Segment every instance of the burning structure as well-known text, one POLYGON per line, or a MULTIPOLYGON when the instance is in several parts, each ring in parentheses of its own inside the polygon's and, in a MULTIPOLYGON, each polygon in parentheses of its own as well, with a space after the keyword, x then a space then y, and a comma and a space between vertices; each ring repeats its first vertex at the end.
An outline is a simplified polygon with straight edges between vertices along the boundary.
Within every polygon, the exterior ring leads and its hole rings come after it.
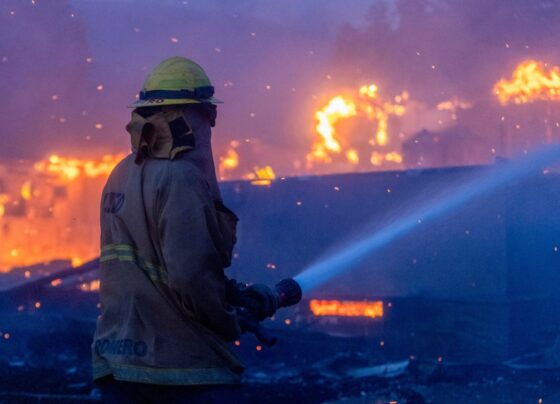
MULTIPOLYGON (((308 175, 336 172, 397 169, 404 168, 462 166, 492 163, 496 157, 506 157, 556 140, 560 135, 560 123, 555 120, 559 69, 534 60, 526 60, 518 65, 510 77, 496 81, 493 90, 498 102, 490 108, 454 98, 441 102, 434 107, 439 129, 423 130, 407 137, 403 132, 408 114, 417 115, 419 106, 406 90, 389 101, 380 95, 380 89, 376 84, 363 85, 355 92, 344 92, 333 97, 314 113, 315 133, 306 155, 279 174, 308 175), (483 122, 488 125, 488 120, 495 122, 493 136, 481 135, 486 130, 470 122, 483 122), (472 117, 486 115, 483 121, 472 117)), ((97 256, 97 208, 98 196, 105 179, 123 154, 90 159, 61 157, 53 155, 40 162, 6 161, 0 164, 0 222, 4 241, 0 247, 0 270, 5 271, 12 267, 47 262, 54 259, 70 259, 75 265, 97 256)), ((222 180, 241 179, 251 180, 252 185, 268 186, 279 176, 271 164, 250 165, 249 161, 263 150, 248 138, 245 142, 231 141, 219 158, 219 173, 222 180)))
POLYGON ((13 267, 30 265, 60 259, 68 259, 76 266, 98 255, 98 244, 99 232, 97 222, 100 189, 111 170, 123 155, 105 156, 98 160, 68 159, 53 155, 47 159, 33 164, 19 161, 6 162, 0 166, 0 223, 2 242, 0 246, 0 270, 4 272, 13 267))

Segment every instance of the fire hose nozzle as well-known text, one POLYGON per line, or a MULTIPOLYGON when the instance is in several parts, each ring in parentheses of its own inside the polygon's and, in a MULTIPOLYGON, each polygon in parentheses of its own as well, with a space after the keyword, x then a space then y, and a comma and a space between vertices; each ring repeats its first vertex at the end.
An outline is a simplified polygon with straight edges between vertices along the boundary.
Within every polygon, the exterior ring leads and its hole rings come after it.
POLYGON ((302 290, 300 286, 293 278, 287 278, 282 280, 275 285, 275 289, 277 293, 278 303, 279 308, 292 306, 297 304, 301 301, 302 297, 302 290))

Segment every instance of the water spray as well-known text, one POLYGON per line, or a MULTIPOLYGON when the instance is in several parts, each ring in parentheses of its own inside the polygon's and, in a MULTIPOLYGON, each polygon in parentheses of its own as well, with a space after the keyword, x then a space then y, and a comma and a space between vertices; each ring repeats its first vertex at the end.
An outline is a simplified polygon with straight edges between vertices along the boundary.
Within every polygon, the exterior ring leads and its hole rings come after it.
POLYGON ((452 211, 481 196, 498 190, 514 180, 522 178, 538 170, 555 163, 560 162, 560 145, 550 145, 537 151, 506 163, 498 165, 484 174, 459 185, 446 190, 448 196, 426 202, 395 221, 379 229, 357 242, 316 262, 302 271, 294 279, 301 287, 304 293, 308 292, 324 284, 342 273, 353 269, 360 262, 377 251, 413 231, 419 223, 439 218, 452 211))

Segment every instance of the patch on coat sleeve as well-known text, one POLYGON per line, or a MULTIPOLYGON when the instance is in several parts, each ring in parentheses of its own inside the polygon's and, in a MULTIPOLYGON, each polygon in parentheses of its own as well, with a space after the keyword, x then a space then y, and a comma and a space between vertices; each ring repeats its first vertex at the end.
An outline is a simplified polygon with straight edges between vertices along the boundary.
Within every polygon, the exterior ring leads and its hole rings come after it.
POLYGON ((103 211, 107 213, 113 213, 111 214, 117 213, 121 209, 124 204, 125 198, 125 194, 123 193, 109 192, 104 195, 103 200, 103 211))

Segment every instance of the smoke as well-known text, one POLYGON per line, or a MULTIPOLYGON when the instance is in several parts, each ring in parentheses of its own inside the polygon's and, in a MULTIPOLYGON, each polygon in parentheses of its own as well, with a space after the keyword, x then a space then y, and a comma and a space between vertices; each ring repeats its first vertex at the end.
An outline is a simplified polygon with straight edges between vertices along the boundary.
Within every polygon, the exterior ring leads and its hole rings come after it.
POLYGON ((24 8, 21 1, 7 0, 0 5, 0 61, 0 92, 3 96, 1 138, 0 157, 34 158, 42 156, 54 145, 80 147, 83 143, 69 134, 79 132, 87 120, 80 115, 81 95, 87 87, 83 81, 87 73, 86 59, 87 49, 84 29, 72 14, 72 10, 66 1, 46 1, 33 5, 27 1, 24 8))
POLYGON ((371 7, 365 27, 344 26, 337 42, 334 63, 344 70, 352 69, 358 77, 365 79, 374 77, 394 92, 407 88, 415 98, 434 103, 452 96, 464 97, 477 101, 491 96, 492 85, 503 75, 511 71, 520 60, 527 58, 535 58, 547 60, 552 63, 558 60, 559 53, 553 39, 559 34, 560 4, 552 1, 502 0, 474 0, 470 1, 446 0, 437 1, 429 0, 410 1, 396 0, 388 5, 384 1, 371 7), (394 21, 386 16, 395 14, 395 8, 398 13, 399 27, 394 30, 394 21))
POLYGON ((490 90, 495 81, 512 71, 519 61, 531 57, 554 63, 560 59, 555 41, 559 33, 560 4, 554 1, 510 0, 407 0, 354 1, 343 6, 338 1, 288 2, 246 0, 234 2, 220 1, 98 1, 40 0, 32 1, 4 0, 0 6, 0 70, 2 74, 0 90, 7 101, 2 111, 2 141, 0 156, 35 159, 51 153, 83 154, 124 152, 130 148, 124 127, 130 112, 125 106, 134 99, 148 71, 163 58, 180 54, 198 61, 208 72, 225 104, 220 109, 214 137, 217 154, 223 154, 233 139, 256 149, 240 155, 240 165, 247 168, 271 164, 280 175, 293 173, 295 167, 302 167, 314 137, 314 112, 342 89, 356 90, 360 85, 375 82, 386 99, 407 90, 410 94, 410 113, 389 125, 389 136, 402 136, 402 141, 422 129, 439 130, 451 125, 449 114, 434 109, 439 102, 456 97, 484 106, 484 116, 469 114, 469 122, 458 122, 494 142, 498 137, 499 112, 490 90))

